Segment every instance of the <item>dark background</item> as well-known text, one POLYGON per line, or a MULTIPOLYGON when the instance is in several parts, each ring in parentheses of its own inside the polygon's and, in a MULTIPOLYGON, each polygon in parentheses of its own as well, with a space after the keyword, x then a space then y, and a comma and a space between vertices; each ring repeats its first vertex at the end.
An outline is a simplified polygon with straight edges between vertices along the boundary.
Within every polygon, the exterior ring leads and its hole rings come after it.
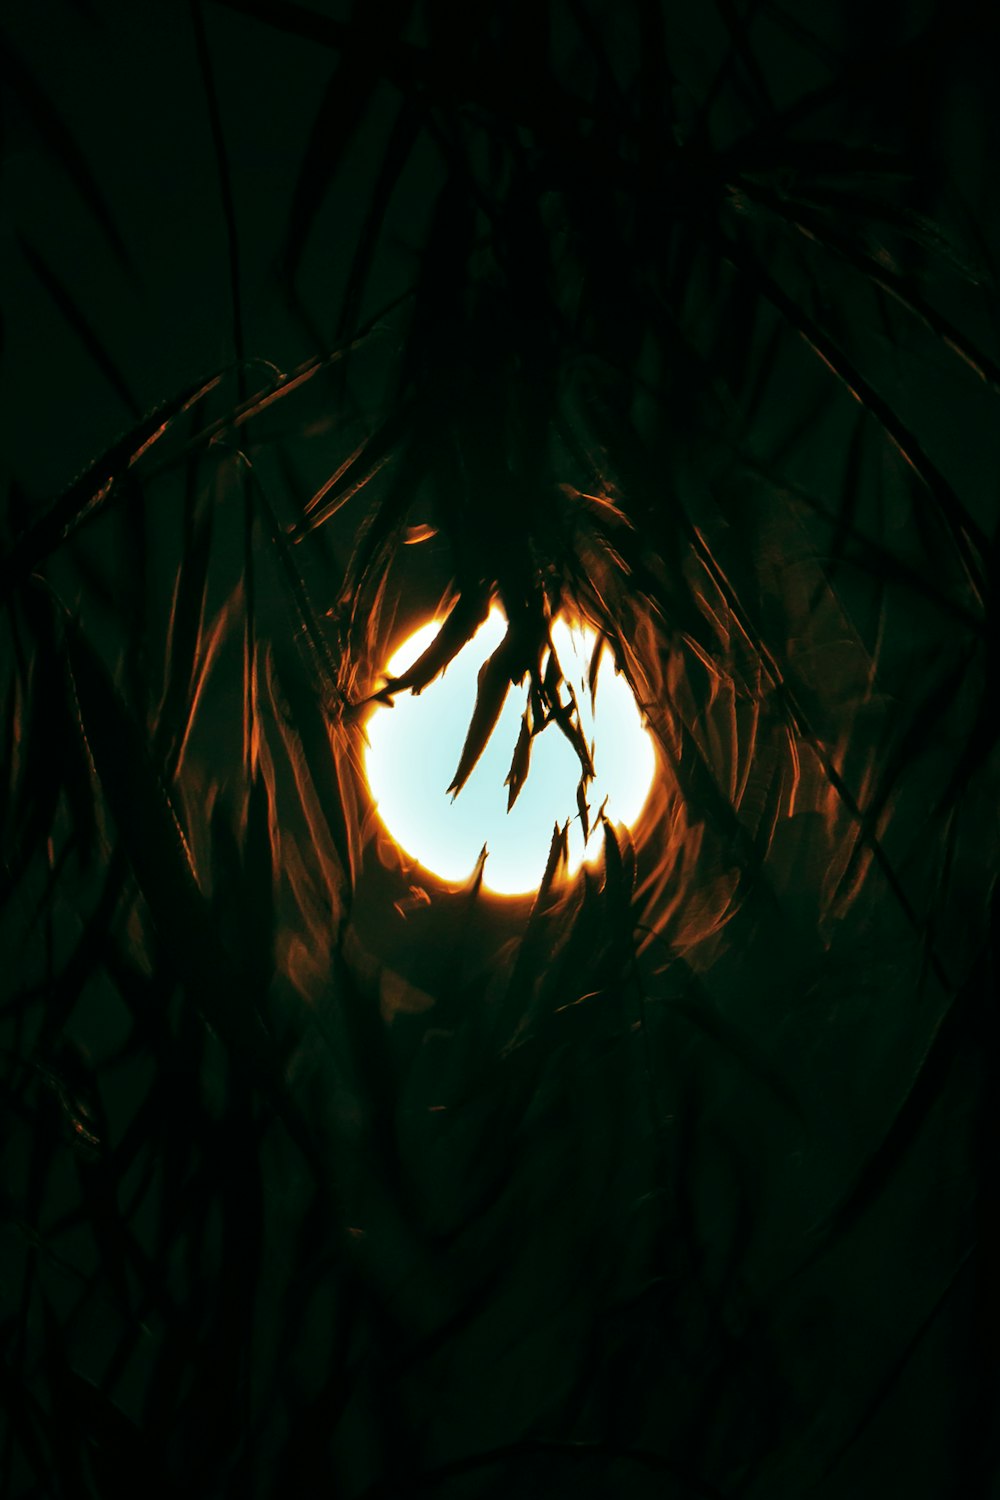
POLYGON ((2 1178, 0 1492, 13 1496, 264 1495, 943 1497, 997 1494, 996 1030, 989 930, 996 854, 997 26, 957 4, 540 4, 49 3, 1 14, 3 558, 2 1178), (500 595, 528 669, 547 608, 569 602, 603 627, 659 735, 661 784, 635 845, 610 831, 603 870, 527 904, 438 889, 378 839, 359 777, 356 701, 374 688, 391 642, 447 594, 467 629, 484 597, 500 595))

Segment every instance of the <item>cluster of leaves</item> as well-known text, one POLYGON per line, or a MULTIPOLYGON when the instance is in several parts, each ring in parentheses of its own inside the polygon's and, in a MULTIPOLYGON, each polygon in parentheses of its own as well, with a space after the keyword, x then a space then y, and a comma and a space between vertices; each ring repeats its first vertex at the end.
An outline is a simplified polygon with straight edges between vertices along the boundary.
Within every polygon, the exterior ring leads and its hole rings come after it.
MULTIPOLYGON (((941 431, 971 391, 1000 392, 1000 365, 967 313, 990 305, 990 269, 935 223, 947 205, 904 101, 958 58, 969 6, 930 6, 892 37, 843 40, 853 7, 833 4, 814 33, 777 4, 718 4, 699 22, 671 2, 458 5, 445 0, 363 0, 345 19, 294 0, 191 0, 191 46, 204 91, 229 252, 233 362, 142 417, 107 347, 41 255, 25 242, 26 261, 135 421, 54 503, 34 508, 12 490, 3 558, 2 795, 3 1342, 0 1488, 26 1495, 438 1494, 858 1495, 980 1493, 997 1458, 985 1418, 997 1393, 996 1312, 988 1270, 1000 1233, 996 1192, 981 1169, 995 1140, 989 913, 996 816, 996 515, 986 480, 966 480, 941 431), (428 685, 498 601, 509 631, 483 672, 453 787, 460 793, 514 682, 531 675, 531 711, 512 756, 511 799, 528 773, 531 737, 559 725, 579 749, 585 810, 589 757, 548 640, 559 609, 590 620, 632 685, 657 738, 661 776, 635 843, 605 823, 602 869, 565 879, 563 829, 532 903, 491 902, 476 870, 464 891, 437 890, 380 840, 360 770, 365 704, 428 685), (287 374, 245 344, 246 290, 216 44, 224 29, 329 57, 330 76, 296 174, 279 270, 288 309, 321 347, 287 374), (334 339, 305 285, 327 198, 362 152, 367 199, 356 236, 322 246, 345 271, 334 339), (425 204, 406 285, 379 276, 399 200, 425 204), (445 627, 404 677, 380 675, 396 635, 443 602, 445 627), (985 1331, 974 1375, 952 1384, 975 1312, 985 1331), (931 368, 942 419, 906 363, 931 368)), ((23 110, 75 176, 116 254, 128 253, 91 169, 32 72, 6 48, 4 66, 23 110)))

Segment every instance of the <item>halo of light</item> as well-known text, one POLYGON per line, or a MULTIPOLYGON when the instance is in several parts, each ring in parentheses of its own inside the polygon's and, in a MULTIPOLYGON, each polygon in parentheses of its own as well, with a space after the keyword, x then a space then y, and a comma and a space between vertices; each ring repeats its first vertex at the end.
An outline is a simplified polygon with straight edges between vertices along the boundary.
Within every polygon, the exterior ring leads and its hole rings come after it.
MULTIPOLYGON (((532 739, 529 772, 509 814, 506 780, 528 698, 527 679, 511 688, 496 727, 464 788, 453 798, 449 793, 475 701, 479 669, 503 639, 507 622, 496 607, 439 678, 418 693, 402 693, 389 705, 376 705, 366 723, 365 772, 377 812, 387 832, 406 855, 446 884, 460 884, 471 876, 484 843, 488 850, 482 884, 496 895, 526 895, 539 887, 549 853, 554 826, 568 824, 568 874, 576 874, 582 863, 596 858, 604 843, 597 815, 602 806, 610 822, 631 827, 637 821, 651 789, 656 763, 653 742, 627 681, 616 671, 609 649, 602 649, 592 700, 587 678, 597 639, 591 627, 559 617, 552 622, 551 638, 563 676, 573 686, 596 774, 586 794, 591 820, 597 822, 586 842, 577 804, 580 765, 575 751, 557 724, 550 723, 532 739)), ((430 644, 443 622, 434 619, 415 631, 393 655, 385 669, 386 677, 400 676, 430 644)))

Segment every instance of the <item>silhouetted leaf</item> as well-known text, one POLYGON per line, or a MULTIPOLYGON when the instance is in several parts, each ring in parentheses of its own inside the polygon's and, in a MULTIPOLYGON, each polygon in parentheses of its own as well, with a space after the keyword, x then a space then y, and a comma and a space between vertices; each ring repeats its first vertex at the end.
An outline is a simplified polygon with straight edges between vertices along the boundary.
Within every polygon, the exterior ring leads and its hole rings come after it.
POLYGON ((214 389, 221 377, 213 376, 192 386, 179 396, 166 402, 117 443, 81 476, 48 511, 44 517, 20 536, 0 563, 0 597, 5 598, 37 568, 54 549, 71 537, 84 522, 91 520, 121 494, 121 484, 128 472, 164 435, 177 417, 214 389))
POLYGON ((38 250, 18 234, 17 241, 22 253, 60 312, 66 319, 86 351, 133 418, 137 421, 142 413, 124 378, 81 308, 38 250))
POLYGON ((488 616, 489 600, 485 588, 475 591, 463 592, 455 603, 436 635, 414 663, 397 678, 389 679, 384 688, 372 696, 372 700, 390 701, 392 696, 403 691, 419 692, 443 672, 458 653, 468 642, 488 616))
POLYGON ((722 253, 747 276, 751 284, 782 313, 846 388, 878 422, 926 488, 948 529, 975 597, 981 598, 982 588, 980 556, 985 546, 985 539, 980 526, 969 514, 944 476, 923 450, 916 437, 837 346, 792 298, 786 294, 766 270, 752 261, 733 241, 727 238, 722 253))
POLYGON ((102 229, 122 268, 131 274, 131 262, 121 234, 103 192, 73 134, 41 88, 4 38, 0 37, 0 65, 44 142, 63 168, 67 178, 79 192, 102 229))
POLYGON ((329 82, 312 127, 309 142, 300 170, 290 211, 284 252, 285 274, 294 277, 305 252, 308 237, 327 190, 371 102, 375 87, 383 72, 385 52, 403 26, 412 7, 412 0, 377 0, 357 12, 342 30, 339 43, 344 55, 329 82))
POLYGON ((234 353, 238 364, 242 365, 244 357, 240 240, 224 131, 213 73, 212 61, 204 20, 202 0, 191 0, 189 5, 196 51, 208 115, 219 183, 220 199, 226 234, 231 310, 231 327, 234 353))
POLYGON ((522 717, 521 725, 515 746, 509 771, 504 783, 508 788, 507 812, 510 812, 520 792, 527 777, 530 763, 531 733, 528 710, 522 717))
POLYGON ((496 1494, 977 1494, 989 1487, 997 1374, 994 979, 988 916, 995 798, 995 508, 989 418, 997 398, 987 18, 971 2, 795 15, 776 0, 713 7, 495 4, 194 0, 176 37, 103 5, 97 32, 61 0, 16 24, 32 62, 4 64, 14 251, 3 354, 13 484, 4 518, 0 819, 2 1256, 0 1489, 17 1495, 496 1494), (560 730, 580 760, 574 823, 603 830, 604 857, 568 876, 568 824, 558 827, 534 897, 493 895, 486 847, 462 890, 417 873, 382 825, 363 775, 366 708, 435 681, 497 604, 509 634, 483 670, 454 785, 471 774, 513 681, 529 690, 506 781, 512 807, 528 774, 533 734, 560 730), (657 741, 655 782, 631 831, 593 793, 578 693, 548 648, 557 615, 586 619, 631 687, 657 741), (191 368, 229 327, 257 351, 141 420, 50 506, 35 473, 35 434, 72 447, 124 390, 119 354, 141 390, 191 368), (81 299, 84 259, 52 259, 69 194, 127 229, 144 294, 81 299), (439 611, 439 638, 396 682, 375 678, 403 635, 439 611), (33 267, 57 314, 28 329, 13 300, 33 267), (63 388, 74 341, 95 364, 88 389, 63 388), (284 300, 258 275, 280 256, 284 300))
POLYGON ((478 674, 476 700, 456 770, 447 791, 455 797, 459 794, 479 760, 496 726, 511 687, 511 673, 516 651, 516 640, 509 630, 502 643, 481 667, 478 674))

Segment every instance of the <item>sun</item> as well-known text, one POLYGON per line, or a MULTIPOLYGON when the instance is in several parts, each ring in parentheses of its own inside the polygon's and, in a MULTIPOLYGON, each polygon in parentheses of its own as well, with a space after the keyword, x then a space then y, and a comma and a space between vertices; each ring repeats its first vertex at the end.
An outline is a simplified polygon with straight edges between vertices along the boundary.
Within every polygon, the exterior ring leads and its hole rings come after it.
MULTIPOLYGON (((445 884, 459 884, 470 878, 484 844, 488 849, 482 884, 496 895, 517 896, 536 891, 544 874, 554 826, 568 824, 568 874, 575 874, 583 862, 595 858, 603 844, 599 810, 615 825, 634 826, 647 800, 657 766, 653 742, 627 680, 616 671, 609 649, 602 649, 592 699, 587 677, 598 638, 589 626, 556 617, 550 635, 563 676, 573 687, 596 772, 587 793, 590 821, 598 823, 586 841, 577 803, 580 762, 566 735, 552 722, 533 738, 528 775, 510 813, 506 782, 528 697, 528 680, 512 686, 496 727, 468 781, 456 797, 449 793, 475 701, 479 669, 503 639, 507 621, 496 607, 443 674, 418 694, 401 693, 391 705, 376 705, 366 723, 365 771, 377 812, 386 830, 404 853, 445 884)), ((443 623, 438 618, 417 629, 384 667, 387 678, 401 675, 427 647, 443 623)))

